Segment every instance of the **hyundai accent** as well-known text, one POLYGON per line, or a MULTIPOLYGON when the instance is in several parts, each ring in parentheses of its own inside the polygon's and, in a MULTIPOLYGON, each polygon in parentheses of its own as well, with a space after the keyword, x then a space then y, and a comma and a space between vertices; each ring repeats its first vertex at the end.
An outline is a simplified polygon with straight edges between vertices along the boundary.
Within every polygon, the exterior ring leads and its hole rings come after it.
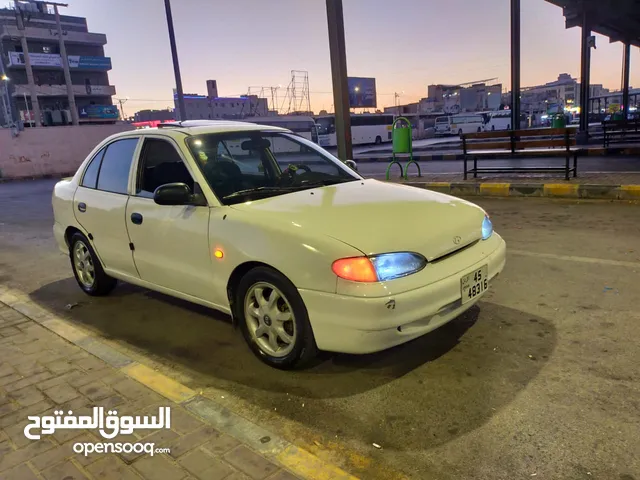
POLYGON ((55 220, 53 230, 60 250, 69 256, 78 286, 89 295, 107 295, 120 280, 226 312, 242 332, 252 351, 267 364, 282 369, 306 364, 319 350, 359 354, 375 352, 415 339, 456 318, 480 300, 505 264, 506 242, 494 231, 487 212, 470 202, 436 192, 362 177, 352 166, 343 163, 317 145, 285 129, 241 122, 175 122, 159 128, 123 132, 105 139, 89 155, 73 177, 55 184, 52 201, 55 220))

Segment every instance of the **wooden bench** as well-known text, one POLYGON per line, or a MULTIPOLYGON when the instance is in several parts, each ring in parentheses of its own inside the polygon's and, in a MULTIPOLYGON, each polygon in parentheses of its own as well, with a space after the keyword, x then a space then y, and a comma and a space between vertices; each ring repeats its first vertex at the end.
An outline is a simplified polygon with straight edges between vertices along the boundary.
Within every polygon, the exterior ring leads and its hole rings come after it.
POLYGON ((621 119, 623 120, 617 120, 603 121, 602 123, 604 138, 604 148, 608 147, 613 143, 640 142, 640 119, 628 120, 621 119))
POLYGON ((479 173, 545 172, 564 172, 566 181, 570 179, 570 174, 573 173, 573 178, 577 177, 577 158, 584 150, 575 146, 577 129, 573 128, 543 128, 537 129, 502 131, 492 131, 466 134, 462 136, 464 159, 464 180, 472 172, 475 179, 479 173), (522 158, 531 156, 564 157, 565 161, 564 166, 550 167, 478 167, 478 160, 490 158, 522 158), (468 170, 468 164, 469 160, 473 160, 473 168, 468 170), (571 157, 573 157, 573 167, 569 166, 571 157))

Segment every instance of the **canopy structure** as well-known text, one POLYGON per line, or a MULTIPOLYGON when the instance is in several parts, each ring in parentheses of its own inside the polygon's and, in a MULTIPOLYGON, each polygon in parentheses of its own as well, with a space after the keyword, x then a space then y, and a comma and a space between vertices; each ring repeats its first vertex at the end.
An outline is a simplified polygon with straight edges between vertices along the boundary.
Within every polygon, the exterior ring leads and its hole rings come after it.
POLYGON ((613 42, 621 42, 640 47, 640 0, 546 0, 552 4, 561 7, 566 21, 566 28, 584 27, 584 12, 588 13, 588 25, 592 31, 607 37, 613 42))
POLYGON ((592 32, 600 34, 609 38, 610 42, 620 42, 624 43, 623 56, 623 96, 622 109, 623 117, 626 121, 629 105, 630 52, 631 46, 640 47, 640 0, 545 0, 562 8, 565 19, 566 28, 580 27, 582 31, 581 76, 580 105, 581 105, 580 130, 584 137, 588 137, 590 78, 590 62, 591 48, 595 48, 595 43, 592 39, 592 32))

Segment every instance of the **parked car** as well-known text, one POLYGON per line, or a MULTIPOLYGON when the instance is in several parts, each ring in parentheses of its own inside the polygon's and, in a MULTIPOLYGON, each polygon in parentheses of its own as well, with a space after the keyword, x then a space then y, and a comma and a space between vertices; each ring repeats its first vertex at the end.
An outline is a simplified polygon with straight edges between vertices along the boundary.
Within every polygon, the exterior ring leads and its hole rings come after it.
POLYGON ((475 304, 504 267, 506 246, 482 208, 458 198, 408 186, 367 179, 312 142, 283 128, 223 121, 166 124, 161 128, 137 130, 112 135, 94 148, 73 177, 56 183, 53 194, 54 234, 61 251, 70 256, 71 266, 79 287, 89 295, 108 295, 118 279, 216 309, 230 314, 254 353, 267 364, 283 369, 306 363, 320 350, 353 353, 375 352, 412 340, 452 320, 475 304))

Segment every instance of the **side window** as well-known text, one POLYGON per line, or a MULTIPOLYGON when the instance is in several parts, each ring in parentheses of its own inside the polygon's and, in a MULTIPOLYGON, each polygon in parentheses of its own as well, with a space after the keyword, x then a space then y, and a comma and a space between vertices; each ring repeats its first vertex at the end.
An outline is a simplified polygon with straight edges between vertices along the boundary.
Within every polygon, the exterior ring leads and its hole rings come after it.
POLYGON ((133 155, 139 138, 130 138, 116 141, 107 146, 103 158, 99 173, 97 187, 100 190, 116 193, 127 194, 127 189, 131 164, 133 159, 133 155))
POLYGON ((105 152, 106 148, 102 148, 92 159, 89 164, 85 170, 82 181, 81 186, 95 189, 97 185, 98 174, 102 158, 105 152))
POLYGON ((136 195, 146 197, 152 198, 153 194, 157 187, 169 183, 186 183, 193 192, 194 188, 194 181, 176 149, 171 143, 165 140, 154 138, 147 138, 144 141, 140 162, 136 187, 136 195))

